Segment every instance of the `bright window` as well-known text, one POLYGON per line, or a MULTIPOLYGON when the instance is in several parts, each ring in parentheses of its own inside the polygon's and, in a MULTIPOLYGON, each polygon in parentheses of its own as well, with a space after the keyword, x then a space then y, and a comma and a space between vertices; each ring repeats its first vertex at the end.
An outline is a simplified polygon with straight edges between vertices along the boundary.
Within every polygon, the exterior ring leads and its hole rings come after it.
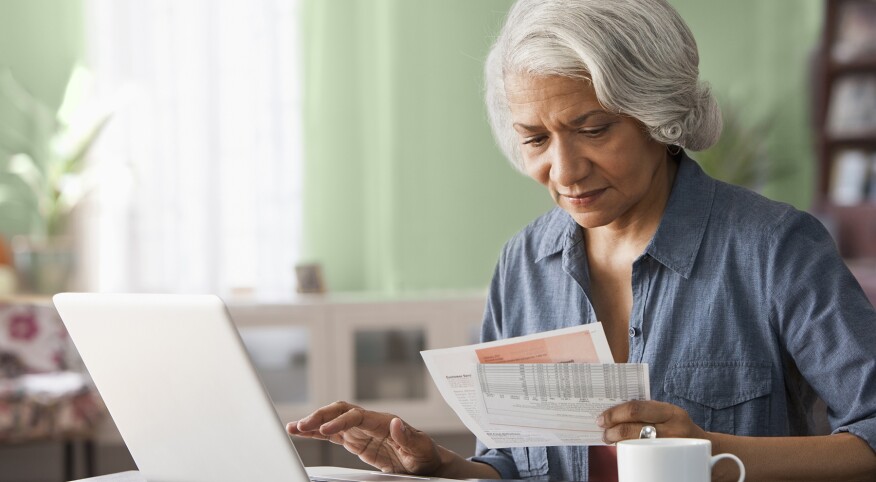
POLYGON ((93 289, 104 291, 210 292, 228 295, 242 290, 266 297, 284 296, 294 291, 294 265, 298 251, 301 220, 301 116, 299 3, 291 0, 90 0, 88 10, 90 64, 95 71, 98 93, 124 98, 97 146, 93 156, 101 174, 97 205, 90 223, 94 238, 87 277, 93 289))

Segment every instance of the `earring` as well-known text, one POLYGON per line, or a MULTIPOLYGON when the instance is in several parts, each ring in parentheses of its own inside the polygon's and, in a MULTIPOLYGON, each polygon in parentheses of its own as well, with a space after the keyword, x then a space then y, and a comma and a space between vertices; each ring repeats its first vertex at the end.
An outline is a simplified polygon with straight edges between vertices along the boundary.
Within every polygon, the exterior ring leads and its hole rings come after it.
POLYGON ((680 146, 676 145, 667 145, 667 149, 668 153, 672 156, 676 156, 680 153, 682 149, 680 146))

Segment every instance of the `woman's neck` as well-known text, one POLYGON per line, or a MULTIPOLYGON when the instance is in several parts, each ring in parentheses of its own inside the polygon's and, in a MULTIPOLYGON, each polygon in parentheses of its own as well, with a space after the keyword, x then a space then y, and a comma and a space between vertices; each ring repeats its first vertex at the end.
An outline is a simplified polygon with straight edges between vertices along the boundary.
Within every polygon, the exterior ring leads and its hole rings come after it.
POLYGON ((596 252, 605 254, 612 253, 625 259, 631 256, 634 259, 642 253, 656 232, 664 213, 677 173, 679 162, 667 154, 666 160, 655 174, 652 188, 646 196, 631 210, 630 214, 607 225, 594 228, 585 229, 584 233, 589 252, 593 248, 596 252))

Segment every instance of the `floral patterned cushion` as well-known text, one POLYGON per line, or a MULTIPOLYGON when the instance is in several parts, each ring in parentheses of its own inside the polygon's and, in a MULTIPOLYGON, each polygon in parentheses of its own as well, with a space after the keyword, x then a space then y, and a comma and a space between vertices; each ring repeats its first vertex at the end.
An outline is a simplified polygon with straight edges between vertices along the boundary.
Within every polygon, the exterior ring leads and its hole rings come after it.
POLYGON ((79 436, 87 436, 106 412, 101 400, 83 369, 73 346, 53 306, 48 302, 0 302, 0 442, 79 436))
POLYGON ((67 355, 72 348, 66 332, 54 307, 48 302, 16 302, 0 302, 0 354, 4 354, 0 361, 0 375, 10 370, 22 370, 26 373, 40 373, 60 371, 68 368, 67 355), (15 357, 19 365, 9 357, 15 357))

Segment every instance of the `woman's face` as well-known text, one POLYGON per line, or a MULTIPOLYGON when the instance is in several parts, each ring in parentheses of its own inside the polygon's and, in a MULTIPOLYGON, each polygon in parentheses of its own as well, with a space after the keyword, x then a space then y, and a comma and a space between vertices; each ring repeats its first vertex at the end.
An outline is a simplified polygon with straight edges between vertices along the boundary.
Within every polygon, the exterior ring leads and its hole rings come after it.
POLYGON ((547 187, 556 204, 566 211, 585 229, 611 225, 622 227, 636 221, 659 220, 671 187, 666 146, 650 138, 640 123, 632 118, 610 113, 601 106, 590 83, 586 80, 555 76, 534 76, 521 75, 505 77, 505 87, 515 130, 518 134, 525 170, 529 176, 547 187))

